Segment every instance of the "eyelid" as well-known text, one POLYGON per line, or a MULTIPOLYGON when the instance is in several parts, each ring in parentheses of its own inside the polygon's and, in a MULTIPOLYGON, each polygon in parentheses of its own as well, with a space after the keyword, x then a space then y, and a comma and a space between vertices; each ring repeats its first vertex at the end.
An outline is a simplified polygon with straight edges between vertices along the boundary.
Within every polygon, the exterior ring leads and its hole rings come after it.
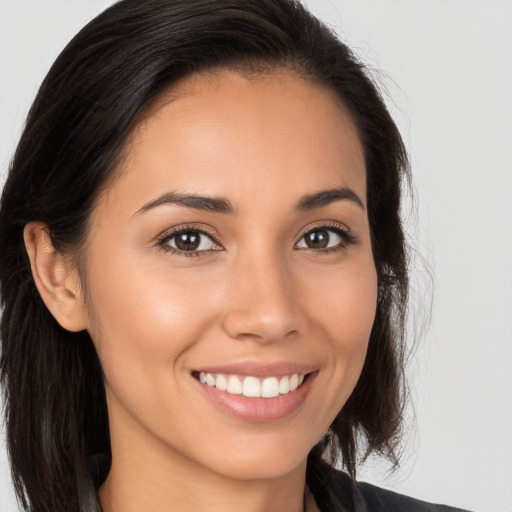
POLYGON ((301 231, 301 233, 297 241, 294 246, 295 250, 301 251, 305 251, 309 254, 317 256, 345 251, 351 246, 358 244, 358 239, 345 224, 335 221, 318 221, 318 222, 311 224, 301 231), (320 230, 332 231, 342 240, 338 245, 331 247, 319 248, 297 247, 306 234, 319 230, 320 230))
MULTIPOLYGON (((162 232, 157 238, 155 244, 158 247, 177 255, 192 256, 206 255, 210 252, 225 249, 222 238, 208 226, 200 225, 186 224, 170 228, 162 232), (207 237, 220 248, 204 250, 186 251, 180 250, 168 245, 169 240, 181 233, 188 231, 196 232, 207 237)), ((295 250, 303 250, 306 248, 296 248, 297 244, 302 240, 304 236, 312 231, 321 229, 333 231, 343 238, 343 243, 335 247, 320 249, 315 249, 309 248, 308 250, 317 253, 323 253, 345 249, 350 245, 357 243, 357 237, 353 235, 345 224, 335 221, 327 221, 317 221, 305 227, 300 233, 294 245, 295 250)))
MULTIPOLYGON (((170 228, 164 231, 157 236, 155 245, 162 246, 168 241, 172 238, 180 233, 190 231, 199 233, 208 237, 216 244, 223 248, 223 241, 221 237, 210 228, 203 225, 199 225, 185 224, 186 225, 181 225, 170 228)), ((182 251, 191 254, 195 251, 182 251)), ((199 252, 209 252, 207 251, 196 251, 199 252)))
POLYGON ((309 225, 303 229, 300 233, 297 238, 296 244, 308 233, 313 230, 322 228, 327 229, 332 229, 336 230, 341 231, 347 235, 353 236, 350 232, 349 228, 345 225, 339 222, 333 221, 317 221, 309 225))

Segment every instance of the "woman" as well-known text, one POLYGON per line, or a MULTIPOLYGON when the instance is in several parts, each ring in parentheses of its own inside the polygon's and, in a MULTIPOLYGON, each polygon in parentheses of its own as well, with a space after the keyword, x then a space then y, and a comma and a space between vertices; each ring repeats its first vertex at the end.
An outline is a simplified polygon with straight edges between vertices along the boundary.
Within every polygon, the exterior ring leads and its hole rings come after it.
POLYGON ((284 0, 211 1, 123 0, 84 27, 58 58, 38 93, 17 150, 3 194, 0 219, 2 315, 2 377, 6 402, 7 436, 15 485, 22 507, 33 511, 196 510, 295 511, 448 510, 355 482, 358 459, 375 451, 395 462, 403 405, 402 363, 407 284, 404 238, 398 214, 401 182, 409 175, 403 142, 375 87, 349 49, 296 2, 284 0), (339 456, 346 474, 331 468, 339 456))

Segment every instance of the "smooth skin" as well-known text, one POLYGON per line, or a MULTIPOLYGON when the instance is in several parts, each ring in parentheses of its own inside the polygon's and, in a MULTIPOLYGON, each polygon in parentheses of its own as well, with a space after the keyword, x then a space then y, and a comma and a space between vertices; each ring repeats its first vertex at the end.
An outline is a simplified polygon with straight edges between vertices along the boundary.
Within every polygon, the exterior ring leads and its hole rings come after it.
POLYGON ((25 228, 25 238, 39 292, 58 321, 69 330, 89 330, 105 373, 113 459, 112 469, 99 493, 104 512, 176 511, 298 512, 303 510, 306 458, 311 448, 321 438, 350 395, 360 375, 375 314, 377 285, 366 206, 366 182, 364 156, 354 123, 334 94, 283 69, 251 78, 231 71, 189 77, 164 94, 130 137, 118 176, 98 198, 91 220, 81 277, 68 259, 56 253, 48 242, 44 225, 34 222, 25 228), (206 397, 193 373, 204 367, 242 362, 307 364, 314 368, 314 379, 305 401, 294 412, 276 421, 253 422, 228 414, 206 397), (210 211, 161 199, 169 193, 221 198, 233 211, 210 211), (343 188, 345 195, 297 210, 298 202, 319 192, 343 188), (194 253, 171 236, 174 229, 186 229, 196 243, 194 253))

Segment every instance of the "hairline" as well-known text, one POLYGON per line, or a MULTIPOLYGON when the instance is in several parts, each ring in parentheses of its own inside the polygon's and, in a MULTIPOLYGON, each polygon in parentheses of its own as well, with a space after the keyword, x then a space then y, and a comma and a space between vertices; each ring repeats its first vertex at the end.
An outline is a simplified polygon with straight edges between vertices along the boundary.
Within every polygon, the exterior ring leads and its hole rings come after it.
MULTIPOLYGON (((86 263, 90 229, 93 214, 100 200, 124 173, 123 164, 129 156, 139 129, 146 122, 167 105, 185 95, 186 91, 176 92, 180 86, 195 78, 221 78, 223 74, 231 72, 251 81, 256 81, 264 79, 269 76, 281 73, 299 79, 308 84, 317 87, 330 94, 334 104, 350 119, 358 139, 365 162, 366 196, 366 203, 369 199, 368 188, 368 169, 366 163, 366 154, 362 136, 357 119, 345 100, 335 88, 314 75, 314 71, 308 71, 306 67, 296 60, 289 60, 281 62, 248 59, 224 64, 212 65, 191 71, 178 78, 168 82, 151 98, 143 104, 139 112, 135 115, 126 132, 110 167, 110 171, 104 181, 98 188, 93 198, 83 235, 76 246, 71 249, 70 254, 73 262, 76 266, 81 288, 85 299, 90 298, 87 285, 87 267, 86 263)), ((90 299, 86 304, 90 305, 90 299)))

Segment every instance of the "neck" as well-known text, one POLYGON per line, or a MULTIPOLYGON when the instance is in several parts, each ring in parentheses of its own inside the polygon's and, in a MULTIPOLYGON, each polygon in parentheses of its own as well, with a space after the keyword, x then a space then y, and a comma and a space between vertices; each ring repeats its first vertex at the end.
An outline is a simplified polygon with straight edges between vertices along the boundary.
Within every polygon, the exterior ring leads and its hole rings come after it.
POLYGON ((154 468, 150 471, 145 464, 135 463, 130 468, 113 463, 112 469, 99 492, 103 512, 138 512, 142 510, 156 510, 163 512, 179 510, 183 512, 233 512, 243 510, 247 512, 303 512, 304 488, 304 471, 284 476, 278 479, 251 481, 241 481, 204 474, 199 468, 191 472, 182 466, 172 471, 159 471, 154 468))
POLYGON ((151 438, 141 439, 140 432, 135 437, 117 436, 111 429, 112 441, 112 467, 106 480, 99 490, 100 501, 104 512, 138 512, 142 510, 157 510, 161 512, 168 512, 178 510, 182 512, 233 512, 243 510, 247 512, 304 512, 304 497, 306 461, 290 472, 269 478, 239 479, 230 475, 222 475, 151 438))

